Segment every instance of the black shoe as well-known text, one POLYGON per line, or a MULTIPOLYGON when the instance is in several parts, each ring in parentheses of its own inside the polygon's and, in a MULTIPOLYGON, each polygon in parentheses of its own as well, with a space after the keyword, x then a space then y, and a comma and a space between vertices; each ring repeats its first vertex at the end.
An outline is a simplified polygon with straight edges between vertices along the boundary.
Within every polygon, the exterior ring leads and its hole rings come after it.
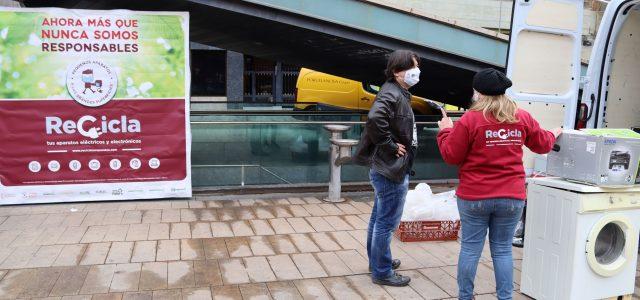
POLYGON ((512 245, 513 247, 522 248, 524 247, 524 238, 518 237, 514 237, 512 241, 512 245))
MULTIPOLYGON (((392 262, 392 269, 394 270, 398 269, 401 264, 401 260, 399 259, 393 259, 392 262)), ((371 267, 369 267, 369 272, 372 272, 371 267)))
POLYGON ((406 286, 410 283, 411 279, 410 277, 401 275, 396 273, 393 274, 393 275, 387 278, 383 279, 378 279, 372 278, 372 281, 374 284, 391 286, 398 287, 406 286))
POLYGON ((401 264, 401 263, 400 259, 393 259, 392 262, 392 269, 395 270, 399 268, 401 264))

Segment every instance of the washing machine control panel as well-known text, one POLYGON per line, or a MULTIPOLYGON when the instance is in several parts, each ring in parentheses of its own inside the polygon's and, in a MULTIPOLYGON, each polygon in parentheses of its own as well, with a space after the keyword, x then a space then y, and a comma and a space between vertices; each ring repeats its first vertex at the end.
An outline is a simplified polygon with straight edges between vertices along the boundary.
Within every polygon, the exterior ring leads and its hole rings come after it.
POLYGON ((581 202, 580 213, 610 210, 619 210, 640 208, 640 193, 599 193, 597 194, 592 194, 584 195, 581 202))

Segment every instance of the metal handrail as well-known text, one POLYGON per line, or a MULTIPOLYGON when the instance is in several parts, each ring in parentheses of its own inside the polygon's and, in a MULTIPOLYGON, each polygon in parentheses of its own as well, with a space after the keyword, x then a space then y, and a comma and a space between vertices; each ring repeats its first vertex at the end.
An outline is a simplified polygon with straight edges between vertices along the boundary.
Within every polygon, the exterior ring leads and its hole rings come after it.
POLYGON ((312 116, 316 115, 321 116, 333 115, 340 116, 366 116, 366 114, 358 112, 352 112, 354 113, 347 112, 343 113, 334 111, 314 111, 292 110, 230 110, 226 111, 206 110, 191 110, 189 114, 193 116, 214 115, 232 115, 243 116, 266 115, 273 115, 306 116, 312 116))
MULTIPOLYGON (((363 125, 367 123, 363 121, 191 121, 190 123, 195 125, 210 124, 237 125, 328 125, 332 124, 343 125, 363 125)), ((414 122, 418 125, 437 125, 437 122, 414 122)))
POLYGON ((192 167, 205 167, 209 168, 214 167, 262 167, 259 165, 243 165, 239 164, 241 165, 192 165, 192 167))
MULTIPOLYGON (((241 108, 247 103, 241 102, 215 101, 191 101, 190 104, 200 105, 201 104, 217 104, 235 106, 239 107, 227 110, 191 110, 189 114, 198 116, 207 115, 266 115, 285 115, 300 116, 317 115, 322 116, 331 115, 354 116, 366 116, 369 110, 348 110, 344 109, 330 110, 311 110, 295 109, 296 107, 323 104, 316 102, 305 102, 301 101, 293 102, 280 102, 276 103, 272 102, 261 102, 255 104, 265 104, 254 106, 248 105, 245 107, 264 108, 268 108, 274 105, 288 108, 284 110, 272 110, 266 109, 262 110, 258 109, 254 110, 245 110, 241 108)), ((465 112, 461 111, 448 111, 449 117, 459 117, 465 112)))

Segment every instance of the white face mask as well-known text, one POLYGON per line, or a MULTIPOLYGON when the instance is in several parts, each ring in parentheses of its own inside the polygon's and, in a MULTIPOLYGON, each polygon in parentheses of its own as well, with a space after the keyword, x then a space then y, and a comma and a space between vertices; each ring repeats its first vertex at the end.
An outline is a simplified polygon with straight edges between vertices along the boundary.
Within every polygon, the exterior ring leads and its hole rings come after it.
POLYGON ((410 88, 419 82, 420 70, 417 66, 405 72, 404 81, 410 88))

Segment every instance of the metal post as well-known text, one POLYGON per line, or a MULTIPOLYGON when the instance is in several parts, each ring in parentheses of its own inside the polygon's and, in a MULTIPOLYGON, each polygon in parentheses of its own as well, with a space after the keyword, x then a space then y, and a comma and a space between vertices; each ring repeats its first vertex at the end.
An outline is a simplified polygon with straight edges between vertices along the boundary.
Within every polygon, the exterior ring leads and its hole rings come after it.
POLYGON ((244 187, 245 185, 245 166, 243 166, 245 165, 241 166, 241 186, 244 187))
MULTIPOLYGON (((344 200, 340 198, 341 191, 341 164, 337 163, 337 161, 339 154, 339 146, 332 142, 331 141, 330 147, 329 163, 330 169, 330 173, 329 192, 328 196, 327 201, 332 202, 340 202, 344 200)), ((324 128, 330 132, 331 136, 330 140, 332 141, 342 139, 342 133, 349 130, 350 126, 338 125, 325 125, 324 128)))
MULTIPOLYGON (((331 201, 339 201, 341 192, 341 165, 335 163, 338 157, 339 149, 337 145, 331 143, 330 146, 330 159, 329 157, 330 173, 329 191, 328 200, 331 201)), ((331 139, 340 139, 343 133, 335 131, 331 133, 331 139)))

